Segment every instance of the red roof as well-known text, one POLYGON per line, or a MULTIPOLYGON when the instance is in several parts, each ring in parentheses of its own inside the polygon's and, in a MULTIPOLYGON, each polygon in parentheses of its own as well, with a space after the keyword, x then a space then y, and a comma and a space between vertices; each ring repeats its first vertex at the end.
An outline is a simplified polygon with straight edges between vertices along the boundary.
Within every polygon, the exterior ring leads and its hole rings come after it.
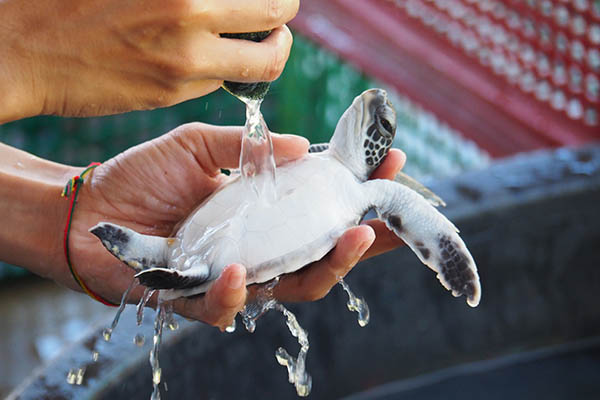
POLYGON ((600 9, 600 2, 588 1, 569 2, 554 0, 539 1, 407 0, 302 0, 299 15, 292 22, 293 28, 344 58, 366 73, 388 84, 432 112, 496 157, 539 148, 581 144, 600 138, 600 112, 598 83, 600 79, 600 9))

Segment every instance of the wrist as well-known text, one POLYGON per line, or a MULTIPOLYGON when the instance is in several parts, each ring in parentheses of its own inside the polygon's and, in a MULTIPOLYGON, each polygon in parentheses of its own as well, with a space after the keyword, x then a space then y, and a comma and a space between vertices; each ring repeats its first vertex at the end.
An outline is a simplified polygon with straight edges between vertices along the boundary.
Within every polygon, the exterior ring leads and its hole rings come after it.
POLYGON ((68 280, 68 272, 62 246, 63 231, 68 209, 67 201, 60 197, 61 190, 70 177, 77 174, 80 169, 54 163, 34 157, 24 152, 0 144, 0 218, 3 222, 3 228, 0 232, 0 260, 23 267, 36 274, 54 279, 64 284, 72 286, 68 280))

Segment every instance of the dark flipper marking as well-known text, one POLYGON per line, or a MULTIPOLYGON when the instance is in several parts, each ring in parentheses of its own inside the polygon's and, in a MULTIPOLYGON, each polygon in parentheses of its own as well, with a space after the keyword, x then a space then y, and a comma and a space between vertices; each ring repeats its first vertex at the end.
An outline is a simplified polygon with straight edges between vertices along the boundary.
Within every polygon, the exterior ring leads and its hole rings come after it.
POLYGON ((207 276, 194 274, 189 274, 183 273, 177 270, 165 268, 152 268, 141 272, 136 275, 142 285, 152 289, 186 289, 197 286, 203 283, 207 280, 207 276))
POLYGON ((477 278, 472 270, 469 266, 469 258, 458 247, 452 240, 446 236, 442 236, 439 241, 439 245, 441 257, 440 264, 440 272, 450 286, 452 290, 457 292, 461 295, 466 295, 469 299, 473 299, 477 290, 475 284, 477 278))
POLYGON ((308 152, 311 153, 317 153, 325 151, 329 149, 329 143, 321 143, 317 144, 310 144, 308 152))
POLYGON ((99 238, 107 249, 116 256, 118 257, 121 249, 126 248, 131 239, 129 234, 119 227, 112 224, 103 223, 97 225, 90 230, 90 232, 99 238))

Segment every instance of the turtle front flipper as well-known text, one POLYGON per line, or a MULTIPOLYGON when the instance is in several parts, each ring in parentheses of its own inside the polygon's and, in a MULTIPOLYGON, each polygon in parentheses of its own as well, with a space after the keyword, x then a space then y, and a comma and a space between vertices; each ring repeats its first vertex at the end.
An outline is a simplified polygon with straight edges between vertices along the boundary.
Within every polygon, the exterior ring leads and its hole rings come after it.
POLYGON ((467 296, 467 303, 474 308, 479 304, 481 293, 480 283, 476 265, 470 253, 461 239, 455 226, 443 215, 419 194, 405 186, 392 181, 384 180, 372 180, 362 184, 367 190, 366 195, 376 210, 380 219, 386 222, 387 227, 403 240, 415 253, 423 263, 435 271, 442 285, 456 297, 463 295, 467 296))
POLYGON ((105 222, 101 222, 90 229, 90 232, 99 238, 106 249, 121 261, 133 269, 138 272, 151 268, 158 267, 166 267, 168 264, 168 250, 169 244, 173 239, 140 234, 128 228, 105 222))

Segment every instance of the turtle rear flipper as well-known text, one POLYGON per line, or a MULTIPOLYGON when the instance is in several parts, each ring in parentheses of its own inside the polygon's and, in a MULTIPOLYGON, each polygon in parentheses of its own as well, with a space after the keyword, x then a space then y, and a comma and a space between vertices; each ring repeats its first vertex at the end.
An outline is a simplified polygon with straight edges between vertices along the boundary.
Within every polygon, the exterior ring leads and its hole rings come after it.
POLYGON ((481 293, 479 278, 474 260, 460 237, 456 228, 450 221, 420 195, 406 186, 387 180, 374 180, 363 183, 368 190, 368 195, 378 214, 380 219, 386 222, 387 227, 403 240, 415 253, 423 263, 435 271, 442 285, 456 297, 463 295, 467 296, 467 303, 474 308, 479 304, 481 293))
POLYGON ((139 272, 154 267, 168 265, 168 251, 169 243, 175 239, 140 234, 128 228, 105 222, 101 222, 90 229, 90 232, 99 238, 106 249, 112 254, 124 263, 133 269, 139 272))
POLYGON ((164 268, 152 268, 143 271, 137 274, 136 275, 142 285, 152 289, 186 289, 197 286, 207 281, 208 275, 209 274, 200 272, 202 269, 196 268, 184 271, 179 271, 174 269, 164 268))

